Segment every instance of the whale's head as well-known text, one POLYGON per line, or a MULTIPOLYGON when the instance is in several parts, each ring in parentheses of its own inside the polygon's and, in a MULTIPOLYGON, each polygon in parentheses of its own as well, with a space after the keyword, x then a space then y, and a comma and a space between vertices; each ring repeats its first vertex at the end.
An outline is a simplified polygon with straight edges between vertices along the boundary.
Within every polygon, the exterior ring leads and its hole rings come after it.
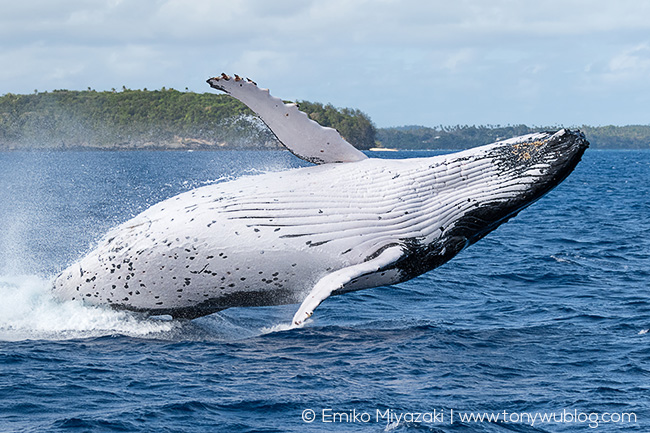
POLYGON ((491 181, 494 187, 490 193, 476 198, 478 204, 473 212, 468 212, 465 216, 465 224, 458 224, 458 230, 465 230, 469 243, 474 243, 502 223, 513 217, 520 211, 536 201, 562 182, 575 168, 589 144, 582 132, 563 129, 556 132, 542 132, 496 143, 490 149, 486 149, 485 157, 492 160, 492 169, 485 172, 486 181, 491 181), (468 230, 472 225, 469 220, 483 221, 483 227, 476 230, 468 230))
POLYGON ((496 227, 539 199, 562 182, 575 168, 589 144, 582 132, 563 129, 556 132, 545 132, 496 143, 492 149, 486 152, 496 170, 491 171, 492 176, 496 175, 494 193, 504 193, 502 197, 492 200, 488 197, 471 216, 486 221, 486 227, 470 236, 470 243, 475 242, 496 227), (511 190, 511 194, 506 193, 511 190))
POLYGON ((435 210, 441 214, 439 230, 427 238, 416 237, 405 239, 410 259, 403 262, 401 268, 404 279, 419 275, 448 261, 464 248, 476 242, 543 196, 563 181, 575 168, 589 144, 581 132, 564 129, 559 131, 531 134, 450 155, 440 163, 446 173, 453 172, 459 174, 445 184, 447 189, 439 192, 445 204, 435 210))

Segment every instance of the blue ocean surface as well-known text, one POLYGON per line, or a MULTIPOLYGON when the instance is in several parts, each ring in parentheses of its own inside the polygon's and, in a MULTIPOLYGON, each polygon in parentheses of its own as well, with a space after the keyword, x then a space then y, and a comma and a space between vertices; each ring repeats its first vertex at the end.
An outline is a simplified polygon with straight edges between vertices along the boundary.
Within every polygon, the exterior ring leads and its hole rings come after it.
MULTIPOLYGON (((50 294, 51 278, 90 249, 107 230, 161 200, 202 185, 247 175, 308 165, 286 152, 224 151, 0 152, 0 432, 368 432, 511 432, 650 431, 650 151, 588 151, 574 173, 556 189, 447 264, 409 282, 328 298, 303 329, 284 330, 298 305, 231 309, 191 321, 155 320, 130 313, 55 301, 50 294)), ((374 153, 373 157, 433 156, 435 152, 374 153)))

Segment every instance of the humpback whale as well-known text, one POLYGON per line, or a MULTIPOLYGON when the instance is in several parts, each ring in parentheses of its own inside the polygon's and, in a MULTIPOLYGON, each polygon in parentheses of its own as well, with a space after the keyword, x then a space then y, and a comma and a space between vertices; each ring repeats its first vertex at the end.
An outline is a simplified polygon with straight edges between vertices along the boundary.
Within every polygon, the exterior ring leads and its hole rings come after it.
POLYGON ((248 79, 223 74, 207 81, 212 87, 233 96, 251 108, 293 154, 315 164, 308 167, 244 177, 231 181, 204 186, 162 201, 108 232, 92 252, 63 271, 54 281, 53 290, 59 298, 147 313, 191 319, 232 307, 274 305, 295 303, 300 305, 292 320, 295 327, 301 325, 328 296, 405 281, 440 266, 553 189, 572 172, 589 144, 581 132, 564 129, 521 136, 448 155, 398 160, 372 159, 349 144, 336 130, 320 126, 293 104, 286 104, 248 79))

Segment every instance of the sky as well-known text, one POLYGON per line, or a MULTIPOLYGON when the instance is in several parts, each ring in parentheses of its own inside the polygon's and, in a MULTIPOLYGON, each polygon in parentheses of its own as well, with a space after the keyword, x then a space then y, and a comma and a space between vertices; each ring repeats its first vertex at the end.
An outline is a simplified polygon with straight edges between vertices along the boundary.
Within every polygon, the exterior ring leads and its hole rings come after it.
POLYGON ((200 92, 212 92, 204 80, 222 72, 248 77, 285 100, 308 100, 361 109, 380 127, 408 125, 525 124, 530 126, 650 124, 650 2, 643 0, 489 0, 270 0, 0 0, 0 94, 69 89, 159 89, 163 87, 200 92))

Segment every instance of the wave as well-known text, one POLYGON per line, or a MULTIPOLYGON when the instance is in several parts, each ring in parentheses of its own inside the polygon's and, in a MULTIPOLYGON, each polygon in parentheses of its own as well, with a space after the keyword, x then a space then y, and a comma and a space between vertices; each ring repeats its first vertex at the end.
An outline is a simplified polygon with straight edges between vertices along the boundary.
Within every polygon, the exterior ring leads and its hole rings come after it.
POLYGON ((56 340, 95 337, 118 334, 136 337, 151 337, 172 332, 180 324, 172 321, 163 321, 142 318, 127 312, 115 311, 105 307, 91 307, 72 301, 63 302, 55 299, 51 291, 52 283, 50 279, 34 275, 0 276, 0 298, 4 299, 0 307, 0 341, 12 341, 32 339, 41 339, 56 340))

